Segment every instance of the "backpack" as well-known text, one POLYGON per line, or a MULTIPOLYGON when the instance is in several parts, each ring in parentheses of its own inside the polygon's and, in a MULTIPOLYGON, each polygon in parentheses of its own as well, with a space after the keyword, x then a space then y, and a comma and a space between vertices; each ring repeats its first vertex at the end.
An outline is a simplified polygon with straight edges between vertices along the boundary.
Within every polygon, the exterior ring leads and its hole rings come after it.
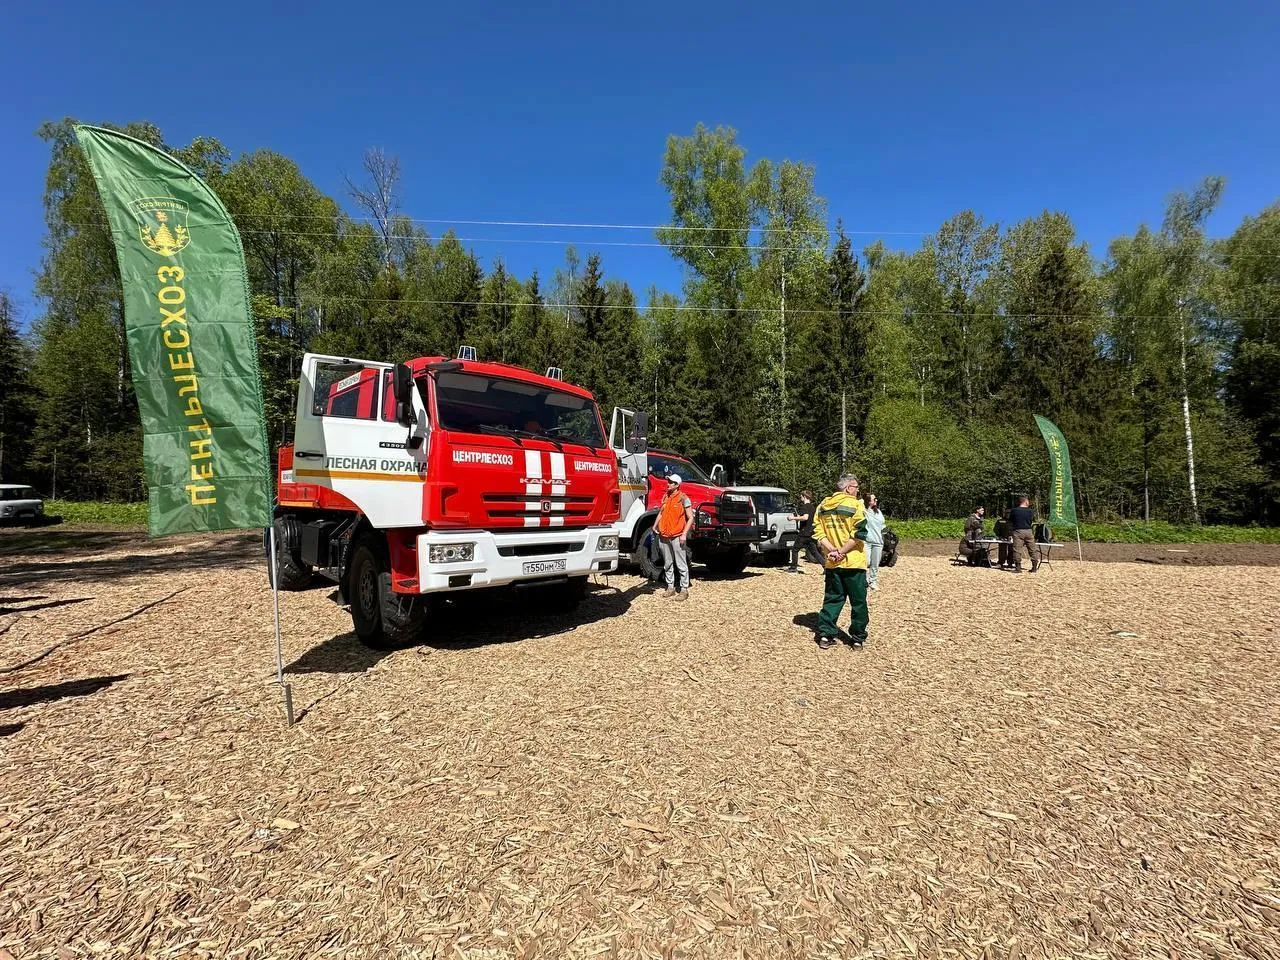
POLYGON ((883 546, 880 564, 883 567, 892 567, 896 564, 899 539, 898 535, 890 528, 886 527, 883 531, 882 535, 883 541, 883 546))

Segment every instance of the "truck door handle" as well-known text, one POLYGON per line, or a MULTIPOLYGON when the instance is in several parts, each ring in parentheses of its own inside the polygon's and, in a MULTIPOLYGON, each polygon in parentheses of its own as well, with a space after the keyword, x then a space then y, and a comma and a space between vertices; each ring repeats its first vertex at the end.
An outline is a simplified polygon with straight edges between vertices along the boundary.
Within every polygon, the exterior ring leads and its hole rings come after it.
POLYGON ((299 451, 295 450, 294 455, 296 457, 310 459, 319 459, 324 455, 320 453, 307 451, 299 451))

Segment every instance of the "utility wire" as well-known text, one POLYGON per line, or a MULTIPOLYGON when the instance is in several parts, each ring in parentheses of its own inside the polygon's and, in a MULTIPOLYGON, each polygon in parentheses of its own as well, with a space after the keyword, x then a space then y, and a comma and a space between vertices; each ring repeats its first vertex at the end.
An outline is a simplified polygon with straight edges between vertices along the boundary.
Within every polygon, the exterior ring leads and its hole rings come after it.
MULTIPOLYGON (((546 310, 579 309, 631 310, 639 313, 664 311, 706 313, 778 314, 778 307, 721 307, 684 304, 639 306, 635 304, 585 303, 553 301, 504 301, 329 296, 321 294, 313 297, 283 297, 297 305, 326 302, 429 305, 442 306, 525 307, 540 306, 546 310)), ((980 312, 954 311, 879 310, 854 309, 846 312, 849 316, 875 317, 928 318, 963 316, 971 318, 1008 319, 1032 319, 1037 318, 1113 320, 1117 315, 1103 313, 1087 314, 1071 314, 1049 313, 1021 314, 994 311, 980 312)), ((787 314, 830 316, 842 312, 834 309, 800 308, 788 307, 787 314)), ((1123 314, 1121 320, 1180 320, 1178 314, 1150 315, 1123 314)), ((1232 320, 1280 321, 1280 317, 1240 317, 1232 320)))
MULTIPOLYGON (((621 241, 569 238, 487 237, 482 236, 466 237, 454 236, 457 243, 521 244, 531 245, 661 249, 671 251, 694 249, 709 250, 733 250, 779 252, 825 252, 825 248, 818 245, 781 246, 769 243, 725 244, 713 244, 697 242, 621 241)), ((345 235, 332 231, 307 231, 236 228, 241 235, 256 236, 355 239, 349 234, 345 235)), ((392 236, 393 243, 438 245, 441 238, 426 236, 392 236)), ((1231 255, 1234 260, 1252 259, 1280 260, 1280 254, 1242 254, 1231 255)), ((102 221, 67 222, 67 226, 109 228, 109 224, 102 221)), ((889 232, 883 235, 928 235, 912 232, 889 232)), ((307 219, 324 217, 305 215, 289 219, 307 219)), ((635 229, 666 229, 660 227, 636 226, 635 229)), ((381 238, 369 237, 369 241, 381 242, 381 238)), ((614 225, 619 228, 630 228, 630 225, 614 225)), ((721 230, 724 228, 688 228, 721 230)), ((489 222, 500 226, 504 222, 489 222)), ((249 215, 255 218, 268 215, 249 215)), ((571 224, 559 224, 568 227, 576 226, 571 224)), ((757 232, 752 228, 748 233, 757 232)))
MULTIPOLYGON (((653 225, 618 223, 461 219, 394 217, 389 222, 478 226, 501 226, 525 228, 606 229, 618 230, 665 231, 733 231, 743 228, 735 227, 661 224, 653 225)), ((312 219, 354 222, 372 224, 377 222, 374 218, 344 215, 301 214, 290 215, 288 219, 312 219)), ((932 231, 862 230, 844 229, 845 234, 863 235, 930 236, 932 231)), ((790 227, 751 226, 746 229, 750 232, 787 232, 795 229, 790 227)), ((236 219, 273 219, 273 214, 239 214, 236 219)), ((823 227, 832 232, 829 224, 823 227)))

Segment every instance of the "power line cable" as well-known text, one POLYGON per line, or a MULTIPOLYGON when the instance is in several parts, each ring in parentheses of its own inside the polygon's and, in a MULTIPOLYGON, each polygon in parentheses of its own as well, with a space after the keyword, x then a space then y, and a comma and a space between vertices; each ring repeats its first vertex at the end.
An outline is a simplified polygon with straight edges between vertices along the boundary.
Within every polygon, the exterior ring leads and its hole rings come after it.
MULTIPOLYGON (((778 314, 778 307, 722 307, 682 304, 641 307, 636 304, 584 303, 547 300, 537 304, 530 301, 507 301, 355 297, 319 294, 313 297, 283 297, 297 305, 324 302, 400 304, 448 306, 521 307, 540 306, 547 310, 580 309, 630 310, 640 313, 665 311, 703 313, 778 314)), ((994 311, 978 312, 958 311, 868 310, 859 309, 849 312, 850 316, 909 318, 933 318, 963 316, 978 319, 1028 319, 1039 318, 1113 320, 1115 315, 1102 313, 1086 314, 1035 313, 1023 314, 994 311)), ((833 309, 789 308, 787 315, 831 316, 839 312, 833 309)), ((1123 314, 1122 320, 1179 320, 1178 314, 1153 315, 1123 314)), ((1280 321, 1280 317, 1239 317, 1232 320, 1280 321)))

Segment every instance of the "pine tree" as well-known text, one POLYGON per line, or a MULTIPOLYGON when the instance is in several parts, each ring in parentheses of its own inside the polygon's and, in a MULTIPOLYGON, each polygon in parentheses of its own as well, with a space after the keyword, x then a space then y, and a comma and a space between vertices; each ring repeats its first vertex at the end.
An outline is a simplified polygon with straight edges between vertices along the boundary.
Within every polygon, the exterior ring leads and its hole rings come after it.
POLYGON ((467 342, 475 347, 481 359, 508 362, 510 349, 510 333, 515 311, 514 303, 519 294, 518 284, 510 277, 502 260, 498 258, 493 270, 483 284, 481 290, 481 303, 474 319, 473 327, 467 334, 467 342))
POLYGON ((603 371, 603 393, 596 396, 607 417, 614 405, 634 408, 641 405, 647 393, 644 378, 643 347, 639 316, 633 293, 627 285, 619 281, 610 281, 606 286, 607 308, 599 338, 601 363, 603 371))
POLYGON ((577 286, 576 299, 579 305, 576 326, 571 327, 573 339, 569 346, 569 363, 565 370, 566 377, 600 396, 608 391, 608 377, 603 358, 601 339, 606 326, 608 313, 607 294, 603 283, 599 254, 591 254, 587 260, 586 271, 577 286))
POLYGON ((799 404, 801 412, 800 432, 822 452, 841 449, 845 429, 849 432, 849 447, 863 439, 872 396, 873 370, 870 361, 871 351, 872 317, 861 309, 867 281, 840 224, 836 243, 828 262, 828 312, 811 328, 806 347, 808 365, 799 404), (841 415, 842 406, 846 420, 842 428, 841 415))
POLYGON ((509 334, 509 360, 516 365, 541 373, 549 366, 555 366, 554 349, 549 336, 553 331, 548 320, 548 312, 541 292, 539 276, 535 270, 528 281, 520 286, 518 304, 514 309, 509 334))
POLYGON ((11 299, 5 292, 0 291, 0 384, 3 388, 0 392, 0 482, 13 482, 22 479, 34 426, 33 390, 31 383, 31 354, 18 331, 16 318, 11 299))
POLYGON ((1089 393, 1090 376, 1099 359, 1094 344, 1094 333, 1089 318, 1092 313, 1086 278, 1073 270, 1065 248, 1056 244, 1043 258, 1031 285, 1022 298, 1011 305, 1014 316, 1012 360, 1005 401, 1021 411, 1031 410, 1046 415, 1064 429, 1087 422, 1095 413, 1089 393))

